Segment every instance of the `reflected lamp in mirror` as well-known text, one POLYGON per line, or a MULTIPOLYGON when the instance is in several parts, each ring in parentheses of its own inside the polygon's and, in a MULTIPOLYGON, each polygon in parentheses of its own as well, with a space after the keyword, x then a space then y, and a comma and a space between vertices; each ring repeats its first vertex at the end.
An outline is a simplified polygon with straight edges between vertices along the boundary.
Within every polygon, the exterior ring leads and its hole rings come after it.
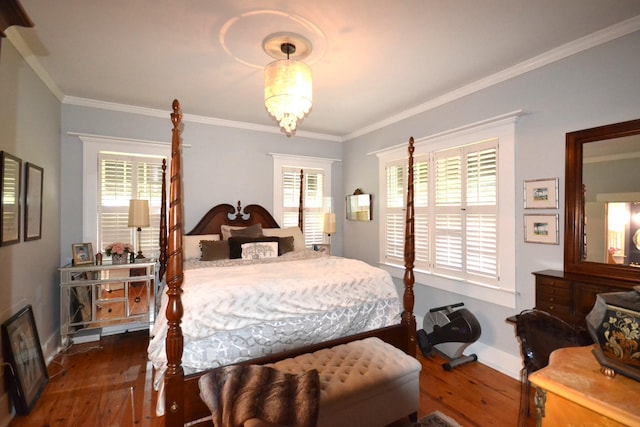
POLYGON ((372 221, 372 194, 363 193, 359 188, 354 191, 353 195, 346 196, 346 219, 354 221, 372 221))
POLYGON ((136 258, 144 258, 141 247, 142 246, 141 235, 141 227, 149 227, 150 223, 149 214, 149 205, 148 200, 131 199, 129 204, 128 221, 128 227, 137 227, 137 236, 138 252, 136 258))

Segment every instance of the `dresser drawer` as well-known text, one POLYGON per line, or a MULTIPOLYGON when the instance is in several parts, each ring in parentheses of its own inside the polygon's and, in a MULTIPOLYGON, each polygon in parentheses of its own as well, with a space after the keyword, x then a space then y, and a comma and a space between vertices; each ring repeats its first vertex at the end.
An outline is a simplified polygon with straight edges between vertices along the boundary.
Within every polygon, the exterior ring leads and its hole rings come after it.
POLYGON ((543 288, 551 292, 555 290, 559 291, 566 290, 571 291, 572 287, 572 281, 557 278, 549 277, 538 276, 536 279, 536 289, 543 288))
POLYGON ((572 322, 572 310, 571 305, 564 304, 560 304, 544 301, 536 301, 536 309, 544 311, 548 313, 556 316, 570 323, 572 322))

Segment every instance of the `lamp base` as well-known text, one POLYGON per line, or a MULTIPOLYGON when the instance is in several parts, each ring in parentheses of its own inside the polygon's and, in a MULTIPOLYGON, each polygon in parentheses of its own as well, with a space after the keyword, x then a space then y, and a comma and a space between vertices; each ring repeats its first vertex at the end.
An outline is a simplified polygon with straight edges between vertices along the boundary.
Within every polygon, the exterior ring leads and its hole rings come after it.
POLYGON ((141 259, 146 257, 143 255, 141 250, 140 249, 137 253, 136 259, 141 259))

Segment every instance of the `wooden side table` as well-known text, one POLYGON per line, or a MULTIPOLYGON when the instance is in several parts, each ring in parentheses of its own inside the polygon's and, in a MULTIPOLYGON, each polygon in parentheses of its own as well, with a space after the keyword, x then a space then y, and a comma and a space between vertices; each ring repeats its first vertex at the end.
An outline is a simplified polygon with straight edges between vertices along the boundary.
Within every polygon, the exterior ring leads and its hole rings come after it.
POLYGON ((640 412, 638 408, 638 396, 640 396, 640 382, 618 375, 613 378, 606 377, 600 371, 600 366, 592 352, 594 345, 584 347, 573 347, 558 349, 551 354, 549 365, 529 375, 529 380, 537 389, 535 398, 538 426, 566 426, 570 425, 591 426, 640 426, 640 412))

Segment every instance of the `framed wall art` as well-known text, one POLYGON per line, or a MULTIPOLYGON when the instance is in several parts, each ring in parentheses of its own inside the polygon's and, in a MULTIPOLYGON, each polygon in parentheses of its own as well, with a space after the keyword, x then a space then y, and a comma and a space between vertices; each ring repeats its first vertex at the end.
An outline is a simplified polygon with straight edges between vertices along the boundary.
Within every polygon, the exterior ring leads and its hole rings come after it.
POLYGON ((524 214, 524 231, 525 235, 524 239, 526 243, 559 244, 559 214, 524 214))
POLYGON ((27 415, 35 404, 46 385, 49 379, 42 351, 31 305, 28 305, 2 324, 2 334, 4 358, 11 365, 12 377, 10 393, 17 413, 21 415, 27 415))
POLYGON ((43 168, 37 166, 32 163, 26 162, 25 184, 26 188, 25 195, 24 236, 24 241, 36 240, 41 238, 42 217, 43 174, 43 168))
POLYGON ((94 257, 91 243, 76 243, 72 245, 73 265, 94 264, 94 257))
POLYGON ((0 151, 0 218, 1 222, 0 231, 0 246, 4 246, 12 244, 18 243, 20 239, 20 198, 22 163, 20 159, 4 151, 0 151))
POLYGON ((558 178, 548 178, 546 179, 532 180, 524 181, 524 209, 558 209, 558 178))

